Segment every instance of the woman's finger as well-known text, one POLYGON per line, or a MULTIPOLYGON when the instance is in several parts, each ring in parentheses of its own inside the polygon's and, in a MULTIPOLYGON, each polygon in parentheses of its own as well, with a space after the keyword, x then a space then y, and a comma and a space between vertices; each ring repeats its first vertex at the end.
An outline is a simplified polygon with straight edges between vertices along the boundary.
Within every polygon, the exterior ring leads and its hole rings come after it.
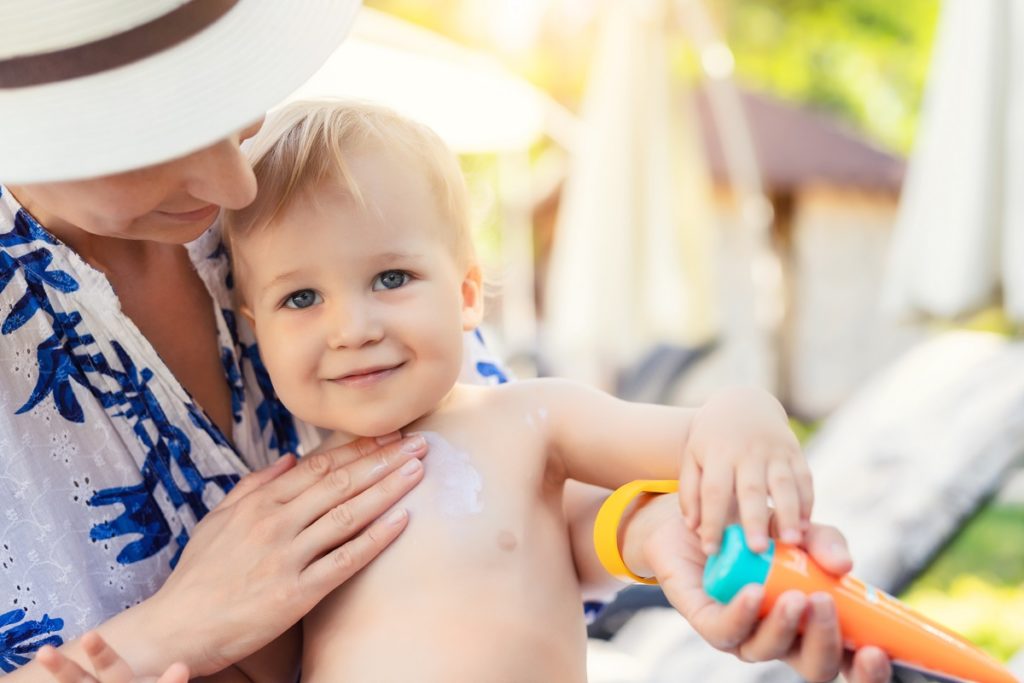
POLYGON ((76 663, 51 646, 47 645, 40 648, 36 655, 35 659, 59 683, 97 683, 95 678, 88 674, 76 663))
POLYGON ((836 575, 841 575, 849 572, 852 567, 852 560, 844 536, 835 528, 830 526, 811 524, 805 536, 805 547, 812 558, 825 570, 836 575))
POLYGON ((786 660, 799 673, 809 681, 832 681, 840 672, 843 659, 842 641, 834 601, 827 593, 814 593, 809 598, 808 616, 804 622, 803 635, 799 650, 786 660))
POLYGON ((848 683, 889 683, 892 676, 892 668, 890 660, 880 648, 868 646, 860 649, 853 655, 851 663, 844 667, 844 676, 848 683))
POLYGON ((295 532, 299 533, 333 511, 334 516, 349 522, 350 536, 362 528, 411 489, 413 483, 406 478, 389 478, 392 473, 399 471, 414 475, 417 482, 423 468, 420 459, 427 454, 427 444, 421 435, 401 441, 400 447, 381 449, 372 454, 330 471, 285 506, 288 515, 295 525, 295 532), (370 498, 382 507, 371 515, 361 514, 360 505, 352 505, 363 493, 371 493, 370 498))
POLYGON ((341 547, 394 505, 395 501, 409 491, 423 478, 423 464, 419 459, 411 458, 397 471, 388 475, 378 484, 332 508, 327 509, 320 517, 297 535, 294 545, 307 563, 341 547))
POLYGON ((727 652, 737 653, 739 647, 751 637, 759 622, 759 611, 764 595, 762 585, 752 584, 745 587, 726 605, 722 605, 703 595, 694 598, 706 601, 703 607, 695 611, 691 623, 704 639, 714 647, 727 652))
POLYGON ((343 545, 310 564, 300 575, 300 592, 311 608, 325 596, 367 565, 403 531, 409 520, 408 511, 402 508, 396 508, 374 523, 360 534, 343 545))
POLYGON ((296 457, 290 453, 279 458, 271 464, 244 477, 238 482, 218 505, 222 509, 234 504, 254 490, 279 476, 290 469, 296 462, 296 457))
POLYGON ((98 680, 102 683, 131 683, 135 677, 130 667, 106 642, 98 633, 91 631, 83 635, 81 639, 81 645, 89 659, 98 680))
POLYGON ((328 473, 359 463, 370 462, 369 471, 381 465, 384 470, 402 463, 410 457, 408 449, 412 448, 415 452, 422 453, 424 441, 422 435, 412 435, 403 439, 393 441, 389 440, 381 446, 376 439, 362 438, 340 447, 311 454, 302 458, 294 468, 266 485, 267 494, 271 499, 280 503, 287 503, 304 494, 321 481, 328 473))
POLYGON ((769 613, 759 622, 755 631, 738 649, 738 656, 745 661, 752 662, 768 661, 785 657, 790 653, 799 636, 799 629, 802 616, 807 606, 807 597, 799 591, 788 591, 781 595, 769 613))

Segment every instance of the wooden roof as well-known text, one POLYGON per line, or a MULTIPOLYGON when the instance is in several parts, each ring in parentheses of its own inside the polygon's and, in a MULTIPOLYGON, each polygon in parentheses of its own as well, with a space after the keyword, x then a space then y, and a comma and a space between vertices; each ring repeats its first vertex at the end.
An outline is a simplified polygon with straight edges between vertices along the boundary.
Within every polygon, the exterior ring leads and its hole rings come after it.
MULTIPOLYGON (((901 157, 882 150, 828 116, 760 94, 741 89, 741 100, 751 128, 755 149, 766 190, 770 192, 792 191, 807 184, 821 184, 875 191, 899 192, 905 172, 905 162, 901 157)), ((697 91, 696 103, 709 167, 715 182, 725 183, 729 181, 718 131, 711 115, 708 99, 704 91, 697 91)))

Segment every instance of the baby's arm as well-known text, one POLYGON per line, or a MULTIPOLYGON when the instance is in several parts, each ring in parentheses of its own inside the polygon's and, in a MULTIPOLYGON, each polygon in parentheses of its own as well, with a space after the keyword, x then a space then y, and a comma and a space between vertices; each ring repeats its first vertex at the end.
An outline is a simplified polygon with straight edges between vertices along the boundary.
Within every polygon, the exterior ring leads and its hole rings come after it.
POLYGON ((521 383, 547 411, 551 457, 563 466, 567 477, 613 489, 632 479, 662 479, 680 477, 680 503, 691 529, 699 526, 705 550, 713 553, 736 502, 752 548, 766 548, 769 517, 768 496, 774 501, 780 533, 785 540, 799 542, 804 522, 809 518, 812 496, 809 471, 780 404, 767 393, 752 388, 723 389, 697 409, 624 402, 597 390, 568 381, 547 379, 521 383))

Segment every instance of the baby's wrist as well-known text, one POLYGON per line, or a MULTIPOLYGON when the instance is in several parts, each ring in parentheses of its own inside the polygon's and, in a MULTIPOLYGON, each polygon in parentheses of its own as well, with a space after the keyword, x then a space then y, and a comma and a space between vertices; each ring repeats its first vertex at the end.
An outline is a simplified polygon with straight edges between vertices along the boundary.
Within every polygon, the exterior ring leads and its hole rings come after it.
POLYGON ((652 576, 654 572, 647 556, 648 542, 655 530, 671 517, 681 515, 677 495, 672 493, 664 494, 645 494, 637 498, 631 510, 624 515, 621 527, 620 545, 623 562, 634 573, 641 576, 652 576))

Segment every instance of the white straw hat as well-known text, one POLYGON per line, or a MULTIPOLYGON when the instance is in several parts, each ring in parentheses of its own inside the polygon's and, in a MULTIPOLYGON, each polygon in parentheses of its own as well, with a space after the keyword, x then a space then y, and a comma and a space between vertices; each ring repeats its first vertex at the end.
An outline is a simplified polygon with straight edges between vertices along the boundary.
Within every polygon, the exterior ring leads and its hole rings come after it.
POLYGON ((0 0, 0 183, 25 183, 94 177, 142 167, 178 157, 219 141, 257 118, 288 95, 314 73, 346 35, 360 2, 353 0, 0 0))

